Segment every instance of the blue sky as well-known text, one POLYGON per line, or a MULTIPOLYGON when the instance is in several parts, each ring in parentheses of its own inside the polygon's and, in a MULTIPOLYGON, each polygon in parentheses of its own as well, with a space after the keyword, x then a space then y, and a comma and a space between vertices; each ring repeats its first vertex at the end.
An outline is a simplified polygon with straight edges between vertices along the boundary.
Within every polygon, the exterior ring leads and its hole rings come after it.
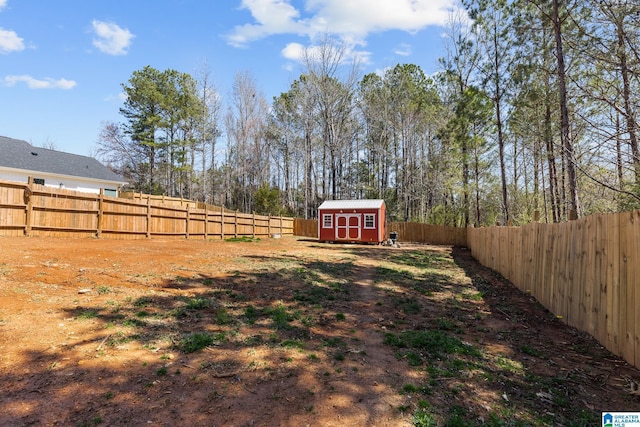
POLYGON ((223 100, 228 98, 235 75, 240 72, 249 72, 268 101, 286 90, 303 70, 299 61, 302 48, 311 47, 323 34, 331 33, 345 42, 351 54, 360 57, 362 73, 379 72, 400 63, 418 63, 428 75, 438 70, 438 58, 444 55, 443 33, 445 24, 458 1, 453 0, 177 0, 0 0, 0 135, 29 141, 36 146, 52 146, 57 150, 84 155, 94 154, 102 121, 124 121, 119 113, 122 102, 122 83, 126 83, 133 72, 149 65, 160 70, 171 68, 196 76, 206 62, 223 100))

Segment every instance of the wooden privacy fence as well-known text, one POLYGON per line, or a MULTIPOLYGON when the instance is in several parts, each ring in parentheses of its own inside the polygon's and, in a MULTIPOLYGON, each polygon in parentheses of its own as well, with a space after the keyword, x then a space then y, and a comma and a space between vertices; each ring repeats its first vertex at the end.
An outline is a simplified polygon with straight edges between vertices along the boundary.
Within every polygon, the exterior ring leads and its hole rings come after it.
POLYGON ((151 200, 140 201, 72 191, 46 187, 42 185, 0 181, 0 235, 9 236, 96 237, 116 239, 166 238, 209 239, 222 239, 230 237, 269 237, 275 234, 293 235, 293 218, 266 216, 233 212, 220 208, 213 208, 206 205, 202 208, 195 208, 191 205, 177 206, 152 204, 151 200))
POLYGON ((318 238, 318 220, 314 219, 304 219, 296 218, 294 221, 294 235, 299 236, 305 237, 318 238))
POLYGON ((632 365, 640 367, 640 211, 616 214, 597 214, 574 221, 556 224, 533 223, 520 227, 468 228, 468 246, 477 260, 500 273, 520 289, 532 295, 553 313, 561 317, 566 323, 590 334, 614 354, 621 356, 632 365))
POLYGON ((152 195, 134 192, 121 192, 120 198, 130 199, 154 205, 166 205, 176 207, 187 207, 212 210, 224 210, 225 213, 234 213, 236 211, 219 206, 216 206, 197 201, 181 198, 165 196, 166 195, 152 195))
POLYGON ((183 207, 188 206, 194 208, 199 207, 197 202, 189 199, 169 197, 164 195, 153 195, 128 191, 130 192, 120 192, 120 198, 135 200, 148 203, 155 205, 168 205, 176 207, 183 207))
MULTIPOLYGON (((398 238, 400 242, 411 242, 432 244, 439 245, 453 245, 466 246, 467 235, 466 228, 461 228, 435 225, 416 223, 391 222, 386 225, 388 239, 389 233, 393 231, 398 232, 398 238)), ((299 236, 318 238, 318 220, 314 219, 294 219, 294 235, 299 236)))
POLYGON ((404 242, 411 242, 424 243, 438 245, 467 246, 467 237, 466 228, 417 223, 411 222, 389 222, 387 225, 387 235, 393 231, 398 232, 398 239, 400 243, 404 242))

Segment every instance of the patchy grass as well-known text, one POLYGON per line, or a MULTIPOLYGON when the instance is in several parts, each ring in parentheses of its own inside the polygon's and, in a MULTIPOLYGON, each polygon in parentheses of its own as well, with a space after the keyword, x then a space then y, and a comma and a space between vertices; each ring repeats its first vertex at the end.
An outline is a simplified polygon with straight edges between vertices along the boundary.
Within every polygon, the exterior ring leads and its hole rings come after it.
MULTIPOLYGON (((210 253, 202 262, 175 261, 169 273, 148 272, 144 287, 128 288, 110 282, 87 299, 69 304, 66 317, 90 322, 68 322, 79 328, 100 330, 100 338, 70 341, 105 364, 135 354, 137 369, 128 388, 106 389, 96 385, 96 397, 107 404, 133 392, 154 398, 193 394, 199 398, 189 410, 230 414, 229 408, 260 408, 263 414, 276 409, 298 414, 302 423, 332 423, 335 419, 335 407, 365 408, 372 426, 380 419, 389 420, 389 424, 423 426, 577 426, 598 425, 598 412, 584 404, 597 395, 606 404, 594 383, 598 366, 576 364, 594 351, 589 342, 566 333, 561 339, 571 344, 559 349, 553 340, 538 331, 550 324, 555 334, 561 327, 556 319, 533 304, 499 288, 500 282, 476 266, 465 271, 448 249, 387 249, 353 245, 282 248, 279 253, 251 252, 267 245, 223 245, 243 249, 237 253, 210 253), (392 402, 379 415, 376 399, 392 402), (570 359, 574 352, 582 358, 570 359)), ((270 420, 254 411, 247 420, 234 419, 229 425, 243 425, 254 419, 257 424, 268 424, 270 420)), ((46 364, 62 378, 65 360, 59 357, 46 364)), ((116 425, 107 409, 98 413, 106 424, 116 425)), ((255 244, 258 239, 240 238, 227 240, 255 244)), ((77 424, 93 418, 85 415, 77 424)), ((623 403, 634 404, 630 397, 623 403)))
POLYGON ((247 243, 260 242, 261 240, 260 238, 249 236, 242 236, 240 237, 236 237, 226 238, 225 241, 228 242, 238 242, 247 243))
POLYGON ((181 341, 180 344, 180 349, 185 353, 193 353, 213 344, 215 341, 214 337, 210 334, 205 332, 197 332, 186 335, 181 341))

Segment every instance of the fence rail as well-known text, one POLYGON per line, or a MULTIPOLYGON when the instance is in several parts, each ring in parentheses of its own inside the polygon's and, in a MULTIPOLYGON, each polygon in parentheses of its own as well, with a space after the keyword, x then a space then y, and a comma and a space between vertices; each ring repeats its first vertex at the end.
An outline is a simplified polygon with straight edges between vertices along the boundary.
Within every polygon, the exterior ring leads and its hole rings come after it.
POLYGON ((597 214, 574 221, 556 224, 545 224, 533 223, 520 227, 493 227, 468 230, 468 246, 478 261, 500 273, 520 289, 532 295, 555 315, 560 316, 566 323, 590 334, 611 352, 622 357, 632 365, 640 367, 640 211, 618 214, 597 214))
POLYGON ((0 235, 9 236, 92 237, 118 239, 129 239, 152 238, 222 239, 230 237, 269 237, 275 234, 293 235, 293 218, 266 216, 235 212, 202 204, 198 206, 188 202, 181 206, 174 203, 156 204, 158 200, 152 198, 133 200, 106 196, 102 193, 98 195, 46 187, 32 183, 27 184, 0 181, 0 235))

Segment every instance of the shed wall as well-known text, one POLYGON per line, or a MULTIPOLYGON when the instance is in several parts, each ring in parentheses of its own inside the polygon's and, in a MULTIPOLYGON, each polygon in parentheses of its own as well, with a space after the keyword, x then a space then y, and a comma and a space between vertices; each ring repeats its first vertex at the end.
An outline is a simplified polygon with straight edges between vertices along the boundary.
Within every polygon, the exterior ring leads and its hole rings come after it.
POLYGON ((385 240, 386 231, 385 228, 385 211, 384 205, 378 209, 319 209, 318 234, 320 241, 370 242, 371 243, 379 243, 385 240), (365 215, 374 215, 373 225, 365 224, 365 215), (330 228, 325 220, 327 215, 331 215, 330 228))

